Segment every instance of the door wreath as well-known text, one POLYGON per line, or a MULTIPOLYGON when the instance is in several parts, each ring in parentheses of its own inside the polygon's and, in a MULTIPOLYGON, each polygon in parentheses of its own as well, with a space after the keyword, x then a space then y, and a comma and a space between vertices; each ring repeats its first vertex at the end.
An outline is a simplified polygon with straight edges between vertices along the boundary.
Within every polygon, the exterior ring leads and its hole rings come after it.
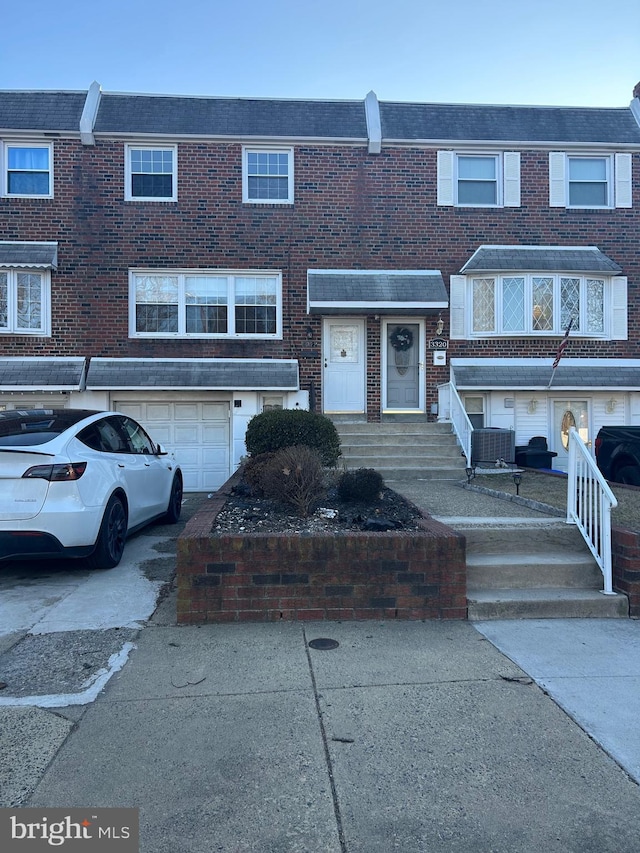
POLYGON ((397 326, 390 336, 390 343, 394 351, 394 358, 396 369, 401 376, 404 376, 407 372, 410 360, 409 351, 413 344, 413 333, 409 328, 397 326))

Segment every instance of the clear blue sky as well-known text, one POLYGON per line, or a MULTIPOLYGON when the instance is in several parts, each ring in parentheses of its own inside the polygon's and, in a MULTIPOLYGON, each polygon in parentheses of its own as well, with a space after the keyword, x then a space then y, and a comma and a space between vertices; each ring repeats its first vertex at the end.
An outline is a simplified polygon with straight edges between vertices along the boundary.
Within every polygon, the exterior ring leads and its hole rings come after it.
POLYGON ((2 11, 3 43, 0 49, 0 89, 86 89, 95 78, 106 91, 263 97, 361 99, 372 88, 381 100, 605 106, 626 106, 640 77, 640 0, 392 0, 170 0, 28 0, 6 3, 2 11))

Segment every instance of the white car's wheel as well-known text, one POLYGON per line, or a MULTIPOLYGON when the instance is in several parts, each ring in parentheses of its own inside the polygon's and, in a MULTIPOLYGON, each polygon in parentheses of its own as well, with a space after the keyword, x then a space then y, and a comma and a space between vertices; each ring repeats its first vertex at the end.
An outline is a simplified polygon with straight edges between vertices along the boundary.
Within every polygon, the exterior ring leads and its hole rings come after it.
POLYGON ((118 565, 122 557, 126 540, 127 526, 127 513, 122 499, 116 495, 112 495, 107 504, 96 543, 95 550, 88 560, 90 567, 94 569, 109 569, 118 565))

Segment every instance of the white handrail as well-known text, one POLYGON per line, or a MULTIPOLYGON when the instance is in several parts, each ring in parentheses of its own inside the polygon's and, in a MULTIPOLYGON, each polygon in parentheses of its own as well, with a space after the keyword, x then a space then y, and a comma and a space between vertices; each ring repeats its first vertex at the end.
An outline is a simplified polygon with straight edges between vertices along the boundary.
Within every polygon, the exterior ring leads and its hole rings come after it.
POLYGON ((576 429, 572 426, 569 431, 568 460, 567 522, 576 524, 602 572, 604 580, 603 594, 614 594, 612 584, 611 537, 611 509, 617 506, 618 502, 576 429))
POLYGON ((438 386, 439 398, 439 418, 450 422, 467 461, 466 466, 471 467, 471 435, 473 431, 473 427, 462 402, 453 383, 449 382, 438 386))

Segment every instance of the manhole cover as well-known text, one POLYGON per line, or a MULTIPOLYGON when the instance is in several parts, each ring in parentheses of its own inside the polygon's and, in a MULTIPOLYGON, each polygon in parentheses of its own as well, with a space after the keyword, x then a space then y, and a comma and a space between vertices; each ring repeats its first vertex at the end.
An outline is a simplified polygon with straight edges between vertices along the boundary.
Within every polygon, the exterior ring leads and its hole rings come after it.
POLYGON ((311 640, 308 644, 309 647, 318 650, 329 650, 337 648, 339 645, 338 641, 328 638, 318 638, 311 640))

